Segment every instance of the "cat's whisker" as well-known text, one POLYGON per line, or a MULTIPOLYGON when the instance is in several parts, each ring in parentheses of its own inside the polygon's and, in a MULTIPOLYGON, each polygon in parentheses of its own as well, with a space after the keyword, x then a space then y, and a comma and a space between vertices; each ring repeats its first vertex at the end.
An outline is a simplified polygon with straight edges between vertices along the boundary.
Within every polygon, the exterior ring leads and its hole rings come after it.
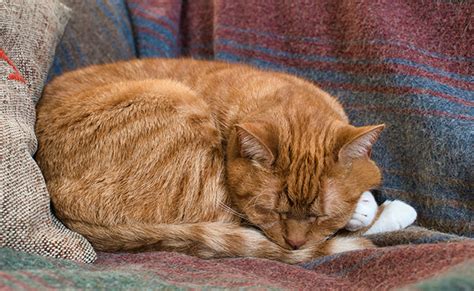
POLYGON ((247 208, 254 207, 257 203, 257 202, 260 197, 260 195, 257 195, 253 197, 246 203, 245 208, 247 208))
POLYGON ((245 218, 245 216, 235 211, 228 207, 221 205, 224 209, 225 210, 230 213, 241 218, 245 218))
POLYGON ((219 206, 223 208, 226 211, 247 221, 248 221, 247 217, 243 214, 238 212, 222 202, 219 202, 219 206))

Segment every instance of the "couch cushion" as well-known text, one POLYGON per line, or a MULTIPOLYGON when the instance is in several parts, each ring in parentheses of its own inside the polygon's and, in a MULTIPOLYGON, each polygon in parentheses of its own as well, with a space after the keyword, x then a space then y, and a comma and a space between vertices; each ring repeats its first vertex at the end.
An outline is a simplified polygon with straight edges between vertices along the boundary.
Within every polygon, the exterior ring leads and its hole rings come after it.
POLYGON ((95 253, 89 243, 81 236, 66 229, 51 213, 49 196, 40 170, 32 157, 36 151, 37 143, 34 133, 35 115, 35 105, 39 98, 54 54, 55 48, 62 34, 69 17, 70 10, 58 1, 54 0, 41 1, 21 0, 9 0, 0 2, 0 174, 0 246, 33 253, 91 263, 95 258, 95 253))

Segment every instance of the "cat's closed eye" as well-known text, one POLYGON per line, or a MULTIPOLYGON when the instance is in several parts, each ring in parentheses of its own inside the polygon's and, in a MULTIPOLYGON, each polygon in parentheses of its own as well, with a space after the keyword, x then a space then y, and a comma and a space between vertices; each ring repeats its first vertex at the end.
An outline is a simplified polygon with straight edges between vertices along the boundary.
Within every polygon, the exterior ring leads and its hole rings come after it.
MULTIPOLYGON (((316 221, 318 218, 323 217, 323 216, 315 214, 309 214, 302 220, 306 220, 312 223, 316 221)), ((277 212, 282 220, 291 219, 292 217, 290 213, 285 211, 277 211, 277 212)))

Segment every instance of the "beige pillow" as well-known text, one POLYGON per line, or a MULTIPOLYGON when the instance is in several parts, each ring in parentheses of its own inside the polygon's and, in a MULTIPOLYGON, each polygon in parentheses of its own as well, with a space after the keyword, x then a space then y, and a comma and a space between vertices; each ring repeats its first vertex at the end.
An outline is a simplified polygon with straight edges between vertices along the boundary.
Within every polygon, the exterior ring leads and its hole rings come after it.
POLYGON ((47 73, 51 65, 55 49, 67 23, 71 11, 57 0, 2 0, 0 4, 0 202, 0 246, 22 251, 83 262, 93 262, 97 255, 85 238, 65 228, 51 213, 49 196, 40 170, 32 157, 36 151, 37 143, 34 133, 35 107, 43 88, 47 73))

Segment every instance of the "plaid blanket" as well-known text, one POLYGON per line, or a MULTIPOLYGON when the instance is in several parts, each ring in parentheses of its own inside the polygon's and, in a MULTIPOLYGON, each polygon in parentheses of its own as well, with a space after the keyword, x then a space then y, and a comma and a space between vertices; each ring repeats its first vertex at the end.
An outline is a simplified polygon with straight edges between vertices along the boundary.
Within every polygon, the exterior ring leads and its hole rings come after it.
MULTIPOLYGON (((472 4, 467 1, 296 1, 126 0, 61 0, 73 9, 73 17, 59 46, 49 78, 67 71, 87 65, 141 57, 189 57, 249 63, 262 68, 289 72, 311 80, 340 99, 356 124, 386 123, 388 127, 373 152, 373 157, 382 168, 385 181, 379 199, 402 199, 413 205, 419 213, 418 225, 466 236, 473 236, 473 215, 474 211, 472 166, 474 162, 472 149, 474 112, 472 49, 474 42, 471 21, 472 4)), ((291 266, 272 261, 247 258, 206 261, 176 253, 110 254, 99 253, 96 264, 88 265, 25 254, 6 249, 0 249, 0 287, 29 289, 44 288, 225 288, 234 287, 256 288, 313 289, 318 288, 359 289, 403 287, 408 289, 455 288, 474 289, 474 242, 461 237, 414 227, 407 230, 370 237, 383 248, 352 252, 326 257, 298 266, 291 266)))
POLYGON ((98 253, 99 260, 93 265, 78 264, 74 262, 31 255, 7 249, 0 249, 0 289, 34 289, 58 288, 105 289, 152 289, 213 288, 290 289, 294 290, 337 289, 343 290, 354 289, 387 289, 397 287, 405 287, 409 289, 419 289, 472 290, 474 286, 474 260, 466 261, 467 257, 474 258, 474 242, 468 242, 426 244, 418 246, 403 246, 380 249, 351 252, 322 258, 300 266, 294 266, 272 261, 252 258, 209 260, 203 260, 177 253, 158 252, 137 254, 112 254, 98 253))

